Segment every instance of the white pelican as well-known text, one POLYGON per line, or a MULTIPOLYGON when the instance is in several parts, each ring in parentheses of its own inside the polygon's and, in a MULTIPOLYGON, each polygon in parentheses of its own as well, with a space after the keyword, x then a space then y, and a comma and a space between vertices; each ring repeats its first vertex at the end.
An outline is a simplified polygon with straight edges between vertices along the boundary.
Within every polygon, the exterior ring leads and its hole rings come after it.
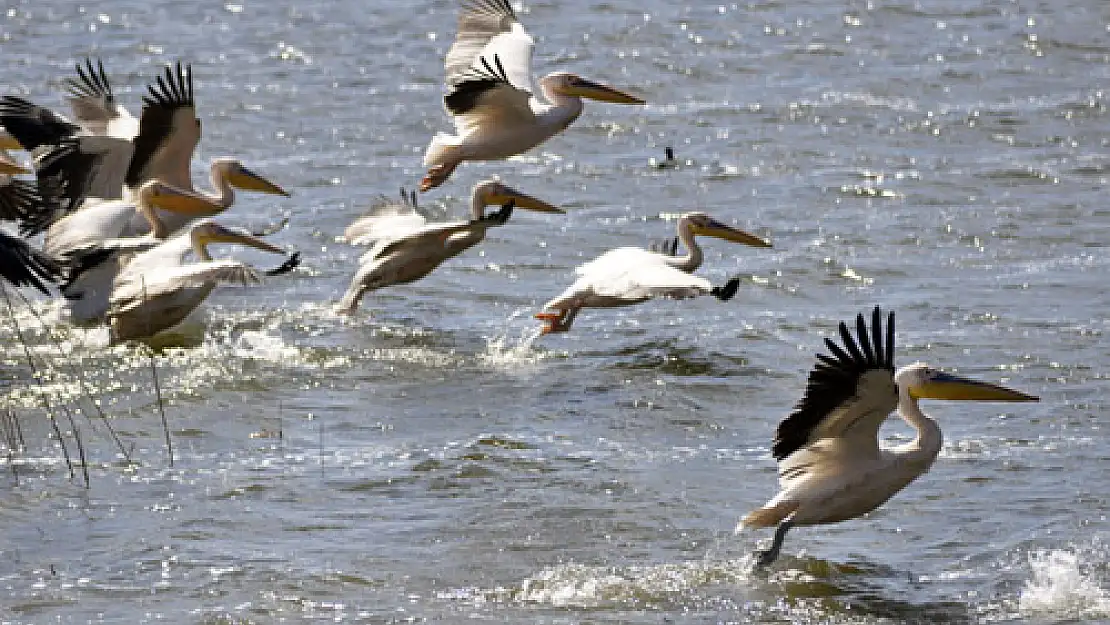
POLYGON ((538 82, 545 101, 534 96, 531 78, 531 61, 534 41, 517 19, 508 0, 463 0, 459 16, 457 37, 446 57, 446 78, 448 92, 444 99, 446 109, 452 117, 458 134, 436 133, 425 152, 424 165, 429 168, 420 189, 426 191, 442 184, 461 161, 503 159, 527 151, 559 133, 577 119, 583 108, 582 97, 619 104, 644 104, 644 100, 569 73, 561 72, 550 74, 538 82))
POLYGON ((146 238, 153 241, 163 239, 171 233, 160 218, 163 213, 160 209, 167 209, 192 218, 211 214, 215 208, 203 197, 177 188, 154 179, 139 188, 134 201, 118 200, 99 202, 70 214, 53 224, 46 232, 43 249, 46 254, 71 267, 68 281, 61 288, 65 297, 64 312, 71 322, 84 325, 101 321, 108 308, 108 300, 113 281, 119 270, 115 255, 136 250, 118 245, 118 240, 136 212, 148 220, 152 231, 146 238), (114 252, 105 254, 103 250, 115 247, 114 252))
POLYGON ((735 278, 716 288, 706 279, 692 274, 703 262, 703 253, 695 238, 699 234, 757 247, 771 247, 770 243, 761 238, 722 223, 704 213, 692 212, 683 215, 677 222, 678 237, 689 251, 685 256, 676 256, 674 246, 670 250, 652 251, 634 247, 624 247, 611 250, 576 269, 579 278, 559 296, 546 303, 543 311, 534 316, 545 322, 543 334, 568 331, 581 308, 619 307, 640 303, 655 297, 682 299, 710 294, 725 302, 734 295, 739 285, 739 280, 735 278))
POLYGON ((482 241, 489 227, 505 224, 514 206, 547 213, 564 213, 560 209, 494 180, 487 180, 477 184, 471 193, 471 220, 436 223, 430 223, 418 212, 413 198, 408 198, 400 205, 392 204, 376 208, 352 224, 344 234, 347 241, 358 244, 374 246, 359 259, 360 266, 336 309, 339 314, 353 314, 366 292, 393 285, 407 283, 423 278, 445 261, 482 241), (487 205, 504 205, 500 211, 487 216, 483 212, 487 205))
POLYGON ((797 526, 833 523, 855 518, 876 509, 932 466, 942 446, 942 433, 937 423, 922 412, 917 402, 921 399, 1007 401, 1037 401, 1036 396, 949 374, 919 362, 894 371, 894 312, 890 312, 884 337, 880 308, 874 308, 870 334, 863 315, 857 315, 857 338, 853 338, 845 322, 838 327, 843 347, 826 338, 825 343, 832 355, 817 354, 818 363, 810 374, 803 399, 778 427, 771 454, 779 461, 780 492, 760 508, 746 515, 736 529, 778 526, 770 549, 758 553, 757 565, 765 566, 776 560, 788 529, 797 526), (906 444, 887 448, 878 446, 878 430, 894 409, 918 433, 914 439, 906 444))
MULTIPOLYGON (((151 249, 134 256, 116 278, 110 300, 111 305, 108 314, 113 342, 149 338, 180 323, 194 311, 221 282, 257 283, 261 281, 260 273, 245 263, 229 259, 213 260, 206 246, 215 243, 235 243, 282 255, 286 251, 256 237, 242 229, 226 227, 206 219, 195 223, 182 232, 151 249), (196 262, 188 262, 187 257, 195 254, 196 262)), ((296 265, 298 256, 294 253, 287 262, 277 269, 267 273, 271 275, 288 271, 296 265)))

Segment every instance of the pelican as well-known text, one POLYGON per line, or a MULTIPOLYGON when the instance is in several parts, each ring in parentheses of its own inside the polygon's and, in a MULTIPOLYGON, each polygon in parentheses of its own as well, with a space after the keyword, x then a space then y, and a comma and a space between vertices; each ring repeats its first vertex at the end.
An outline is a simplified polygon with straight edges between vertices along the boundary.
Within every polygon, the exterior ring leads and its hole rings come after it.
POLYGON ((623 247, 608 251, 592 261, 577 268, 578 279, 560 295, 545 304, 544 310, 534 316, 544 322, 543 334, 568 331, 581 308, 618 307, 641 303, 655 297, 681 299, 710 294, 723 301, 731 299, 738 289, 739 280, 735 278, 716 288, 706 279, 692 274, 703 262, 703 253, 695 238, 699 235, 710 236, 755 247, 771 247, 766 240, 722 223, 704 213, 692 212, 683 215, 677 222, 678 237, 689 251, 685 256, 677 256, 675 246, 654 251, 633 247, 623 247))
POLYGON ((436 133, 425 152, 424 165, 429 168, 421 184, 421 192, 442 185, 461 161, 504 159, 531 149, 562 131, 577 119, 583 108, 582 98, 622 104, 645 104, 644 100, 566 72, 552 73, 538 81, 544 100, 534 97, 531 79, 531 61, 534 41, 518 20, 508 0, 463 0, 456 39, 446 57, 446 79, 448 90, 443 102, 456 127, 457 135, 436 133))
POLYGON ((827 338, 825 343, 832 355, 817 354, 818 363, 809 375, 804 397, 778 428, 771 452, 779 463, 780 492, 760 508, 744 516, 736 530, 777 526, 771 548, 757 553, 757 566, 767 566, 778 557, 786 533, 794 526, 834 523, 858 517, 879 507, 931 467, 942 447, 942 433, 937 423, 921 411, 918 401, 924 399, 1002 401, 1013 402, 1038 401, 1036 397, 1003 387, 950 374, 918 362, 894 371, 894 312, 889 313, 884 340, 880 307, 874 308, 870 332, 862 314, 857 316, 856 339, 843 321, 839 327, 842 346, 827 338), (906 444, 886 448, 878 446, 878 430, 893 410, 916 431, 916 437, 906 444))
POLYGON ((163 208, 193 218, 210 214, 215 210, 204 197, 177 188, 154 179, 139 187, 134 201, 116 200, 96 203, 69 215, 54 223, 45 234, 43 252, 69 266, 69 278, 61 288, 65 298, 64 311, 71 322, 83 325, 100 321, 108 308, 108 299, 118 268, 117 256, 121 253, 132 252, 143 247, 142 240, 134 240, 132 245, 121 244, 118 240, 136 212, 148 220, 150 232, 145 238, 153 242, 166 238, 171 232, 160 218, 163 208))
MULTIPOLYGON (((242 229, 223 226, 209 219, 204 219, 159 245, 133 257, 116 278, 111 295, 108 317, 114 342, 149 338, 180 323, 194 311, 221 282, 259 283, 261 279, 259 272, 245 263, 231 259, 214 260, 206 247, 214 243, 235 243, 282 255, 286 251, 260 239, 242 229), (191 252, 196 258, 196 262, 186 261, 191 252)), ((298 256, 294 253, 287 262, 277 269, 267 273, 271 275, 288 271, 296 265, 298 256)))
POLYGON ((353 314, 367 292, 388 286, 413 282, 426 276, 445 261, 482 241, 489 227, 505 224, 514 206, 540 212, 563 213, 560 209, 494 180, 487 180, 476 184, 471 193, 471 220, 431 223, 419 213, 414 198, 403 195, 403 203, 377 207, 348 227, 344 238, 351 243, 374 246, 359 260, 360 266, 336 309, 339 314, 353 314), (488 205, 504 205, 501 210, 488 216, 483 213, 488 205))

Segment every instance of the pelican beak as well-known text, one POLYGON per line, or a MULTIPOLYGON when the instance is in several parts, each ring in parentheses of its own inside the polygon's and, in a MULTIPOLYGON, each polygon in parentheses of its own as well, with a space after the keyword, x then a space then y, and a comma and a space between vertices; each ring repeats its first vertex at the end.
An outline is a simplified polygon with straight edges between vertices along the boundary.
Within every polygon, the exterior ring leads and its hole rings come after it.
POLYGON ((5 129, 0 128, 0 150, 24 150, 23 146, 5 129))
POLYGON ((198 217, 205 217, 219 214, 222 210, 219 206, 197 194, 166 185, 162 185, 150 199, 151 203, 159 208, 180 214, 198 217))
POLYGON ((0 153, 0 174, 7 175, 30 174, 32 171, 20 165, 9 158, 4 154, 0 153))
POLYGON ((706 225, 697 225, 693 228, 694 234, 705 236, 710 236, 755 247, 772 247, 771 243, 764 239, 755 235, 720 222, 716 220, 710 219, 706 225))
POLYGON ((285 250, 258 238, 242 229, 233 228, 229 228, 221 226, 216 226, 211 234, 207 237, 208 241, 215 243, 234 243, 256 248, 265 251, 280 254, 286 254, 285 250))
POLYGON ((994 384, 970 379, 942 372, 938 372, 923 384, 910 389, 910 395, 916 399, 966 400, 1019 402, 1038 401, 1038 397, 1030 395, 994 384))
POLYGON ((527 209, 540 212, 564 214, 564 210, 549 204, 536 198, 520 192, 512 188, 505 185, 500 185, 495 192, 490 195, 487 199, 490 204, 500 205, 504 205, 512 202, 515 207, 527 209))
POLYGON ((252 191, 275 195, 279 195, 287 197, 291 195, 280 187, 261 176, 244 167, 239 167, 228 175, 228 182, 237 188, 252 191))
POLYGON ((609 86, 580 78, 575 78, 571 84, 570 94, 595 100, 612 103, 623 104, 633 104, 642 105, 646 103, 643 99, 627 94, 609 86))

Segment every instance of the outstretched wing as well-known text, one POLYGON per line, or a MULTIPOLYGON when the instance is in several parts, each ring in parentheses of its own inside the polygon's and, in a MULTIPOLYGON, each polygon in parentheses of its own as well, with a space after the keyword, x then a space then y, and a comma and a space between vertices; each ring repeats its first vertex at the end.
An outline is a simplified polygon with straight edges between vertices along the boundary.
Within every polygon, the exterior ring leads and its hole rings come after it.
POLYGON ((506 80, 514 87, 528 93, 532 93, 531 72, 531 61, 534 42, 517 18, 508 0, 464 0, 461 7, 456 38, 446 57, 446 83, 452 89, 469 79, 470 70, 479 66, 479 58, 486 58, 491 64, 495 56, 500 58, 505 70, 506 80))
POLYGON ((402 187, 399 202, 382 197, 361 216, 349 225, 340 240, 355 245, 372 245, 378 240, 404 237, 418 231, 427 224, 428 218, 417 204, 415 194, 409 194, 402 187))
POLYGON ((817 353, 818 362, 810 373, 805 393, 793 412, 781 422, 777 429, 772 451, 775 458, 781 461, 819 439, 851 436, 862 442, 869 439, 877 450, 877 430, 898 404, 897 388, 894 383, 894 312, 889 313, 884 342, 881 311, 877 306, 873 311, 870 331, 861 313, 857 318, 855 339, 845 323, 840 323, 839 330, 842 346, 827 337, 825 343, 831 355, 817 353))
POLYGON ((76 120, 87 132, 95 135, 110 136, 131 141, 139 132, 139 123, 116 99, 101 60, 97 59, 95 66, 92 59, 86 59, 84 67, 80 64, 75 67, 79 78, 67 80, 70 104, 76 120))
POLYGON ((190 177, 190 164, 201 133, 201 124, 196 115, 191 68, 178 63, 173 67, 167 67, 156 83, 148 86, 148 95, 143 98, 144 106, 141 114, 139 132, 134 141, 134 153, 125 177, 125 184, 131 188, 136 188, 149 180, 157 178, 169 184, 185 189, 193 189, 190 177))
POLYGON ((144 302, 175 294, 184 289, 220 283, 258 284, 263 280, 257 270, 237 260, 223 259, 161 268, 128 274, 127 281, 118 280, 111 297, 112 311, 108 314, 115 316, 125 314, 139 308, 144 302))

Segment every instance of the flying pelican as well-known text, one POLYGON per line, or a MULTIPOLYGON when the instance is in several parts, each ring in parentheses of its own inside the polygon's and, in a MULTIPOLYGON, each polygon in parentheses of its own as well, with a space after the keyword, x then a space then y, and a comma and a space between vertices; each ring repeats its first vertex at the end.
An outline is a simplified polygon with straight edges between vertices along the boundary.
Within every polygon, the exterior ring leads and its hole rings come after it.
POLYGON ((544 310, 534 316, 544 322, 543 334, 568 331, 580 309, 626 306, 643 302, 655 297, 683 299, 710 293, 722 301, 730 299, 738 290, 739 280, 735 278, 716 288, 706 279, 692 274, 703 262, 703 253, 695 238, 699 234, 757 247, 771 247, 770 243, 759 237, 724 224, 701 212, 683 214, 677 223, 678 237, 689 251, 685 256, 676 256, 676 247, 654 251, 633 247, 624 247, 611 250, 576 269, 579 278, 560 295, 545 304, 544 310))
POLYGON ((421 192, 442 185, 461 161, 504 159, 531 149, 562 131, 578 118, 583 108, 582 97, 620 104, 645 104, 644 100, 566 72, 552 73, 538 81, 545 101, 534 96, 531 78, 531 63, 534 41, 518 20, 508 0, 463 0, 456 39, 445 58, 447 90, 444 103, 456 126, 457 135, 436 133, 425 152, 424 165, 429 168, 421 184, 421 192))
MULTIPOLYGON (((242 229, 226 227, 204 218, 157 246, 133 257, 116 278, 110 300, 109 318, 113 343, 149 338, 180 323, 194 311, 221 282, 259 283, 261 279, 259 272, 245 263, 228 259, 214 260, 206 247, 214 243, 236 243, 279 254, 286 254, 285 250, 259 239, 242 229), (196 262, 187 262, 191 252, 196 258, 196 262)), ((286 272, 296 266, 299 256, 295 253, 280 267, 266 274, 273 275, 286 272)))
MULTIPOLYGON (((193 218, 211 214, 214 208, 205 197, 182 190, 154 179, 140 187, 133 201, 119 200, 99 202, 66 216, 52 225, 46 232, 43 249, 45 253, 70 267, 69 278, 61 288, 65 299, 63 311, 70 321, 82 325, 99 322, 108 309, 112 283, 119 270, 117 255, 138 250, 120 245, 119 239, 137 211, 150 223, 147 239, 156 241, 166 238, 171 232, 160 218, 166 209, 193 218), (104 251, 113 247, 112 253, 104 251)), ((142 248, 141 240, 133 240, 134 245, 142 248)))
POLYGON ((487 180, 477 184, 471 193, 471 220, 431 223, 419 213, 413 197, 406 197, 402 192, 403 203, 377 207, 348 227, 344 237, 351 243, 374 246, 359 260, 360 266, 336 309, 339 314, 353 314, 362 298, 367 292, 388 286, 413 282, 426 276, 445 261, 482 241, 489 227, 505 224, 514 206, 540 212, 563 213, 560 209, 494 180, 487 180), (504 205, 501 210, 488 216, 483 213, 488 205, 504 205))
POLYGON ((884 340, 880 307, 873 311, 870 335, 863 314, 857 316, 857 338, 853 338, 845 322, 838 327, 843 347, 826 338, 825 343, 832 355, 817 354, 818 363, 810 374, 803 399, 778 427, 771 454, 779 461, 780 492, 760 508, 746 515, 736 528, 777 526, 771 548, 757 553, 757 565, 766 566, 778 557, 786 532, 794 526, 834 523, 858 517, 879 507, 931 467, 942 447, 942 433, 937 423, 922 412, 917 401, 923 399, 1006 401, 1037 401, 1036 396, 949 374, 919 362, 894 371, 894 313, 890 311, 884 340), (894 409, 918 434, 910 443, 888 448, 878 446, 878 430, 894 409))

